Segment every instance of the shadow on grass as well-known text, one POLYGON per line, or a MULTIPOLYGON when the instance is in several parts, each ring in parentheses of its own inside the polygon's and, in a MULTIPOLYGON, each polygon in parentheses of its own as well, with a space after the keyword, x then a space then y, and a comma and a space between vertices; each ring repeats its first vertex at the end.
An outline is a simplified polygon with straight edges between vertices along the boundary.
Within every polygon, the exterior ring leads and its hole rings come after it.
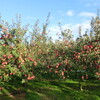
POLYGON ((72 83, 72 81, 68 82, 62 81, 31 81, 29 82, 27 83, 29 84, 26 84, 22 85, 24 84, 12 83, 8 83, 4 85, 6 85, 2 92, 3 95, 0 96, 0 100, 100 100, 100 86, 98 80, 96 85, 96 81, 95 80, 95 84, 94 86, 91 80, 91 82, 87 82, 85 85, 83 82, 84 91, 78 91, 78 82, 73 81, 72 83), (85 91, 85 88, 89 89, 87 90, 89 91, 85 91))
MULTIPOLYGON (((71 83, 55 81, 48 81, 50 82, 45 81, 39 82, 41 81, 34 82, 36 81, 32 82, 30 86, 31 86, 30 89, 35 90, 38 95, 42 97, 45 97, 46 99, 47 100, 56 100, 54 99, 59 100, 65 100, 66 97, 67 99, 68 100, 85 100, 83 99, 88 100, 92 100, 89 98, 92 98, 94 100, 99 100, 100 98, 99 97, 99 92, 98 94, 95 92, 91 93, 87 91, 86 92, 82 91, 78 91, 78 83, 73 83, 73 82, 71 83), (99 98, 99 99, 95 99, 98 98, 99 98), (32 85, 33 83, 33 86, 32 85), (47 99, 48 98, 50 99, 47 99)), ((95 88, 97 88, 96 85, 95 88)), ((43 99, 41 100, 46 100, 44 99, 43 99)))
MULTIPOLYGON (((33 89, 31 87, 29 91, 31 92, 28 92, 29 94, 34 92, 32 90, 34 90, 36 94, 37 92, 38 96, 42 99, 36 99, 39 100, 66 100, 63 98, 67 98, 65 97, 70 98, 69 96, 64 94, 64 92, 55 86, 48 85, 48 86, 37 87, 39 88, 37 89, 33 87, 33 89)), ((70 100, 69 98, 68 100, 70 100)), ((31 98, 31 100, 32 100, 32 99, 31 98)))

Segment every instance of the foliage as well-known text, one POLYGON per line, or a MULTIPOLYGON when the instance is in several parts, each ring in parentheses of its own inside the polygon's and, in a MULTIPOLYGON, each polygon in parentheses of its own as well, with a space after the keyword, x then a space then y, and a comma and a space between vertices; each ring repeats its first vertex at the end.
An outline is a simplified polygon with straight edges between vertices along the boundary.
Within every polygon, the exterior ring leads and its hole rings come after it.
POLYGON ((51 80, 55 79, 59 80, 70 79, 78 79, 79 81, 79 85, 82 80, 93 79, 100 79, 100 33, 99 28, 100 24, 100 18, 98 18, 92 19, 91 24, 93 31, 89 33, 89 35, 80 36, 77 40, 74 41, 71 34, 71 30, 62 30, 60 26, 61 31, 61 35, 62 39, 57 41, 54 43, 48 36, 47 32, 48 20, 48 15, 46 22, 43 26, 42 32, 41 29, 40 31, 38 24, 38 20, 36 23, 33 28, 33 31, 29 31, 27 26, 23 27, 22 28, 21 23, 19 19, 18 22, 13 25, 8 25, 6 22, 6 24, 1 21, 0 26, 0 35, 1 33, 0 42, 0 82, 1 86, 7 82, 12 81, 12 80, 17 81, 19 78, 20 83, 25 83, 29 81, 29 80, 38 79, 44 79, 51 80), (31 36, 29 40, 26 39, 26 34, 30 34, 31 36), (94 25, 96 24, 97 26, 94 25))
POLYGON ((34 100, 32 99, 39 100, 56 100, 54 99, 61 100, 85 100, 83 99, 88 100, 99 100, 100 98, 100 94, 99 90, 100 88, 99 84, 100 84, 99 80, 93 80, 88 82, 84 84, 84 82, 82 82, 84 90, 85 91, 78 91, 78 83, 79 82, 70 80, 64 81, 43 81, 37 80, 39 81, 33 80, 35 81, 30 81, 27 86, 28 87, 26 87, 22 85, 19 86, 19 83, 12 83, 11 85, 11 82, 4 84, 8 86, 1 91, 5 93, 4 94, 0 96, 0 99, 3 100, 7 99, 8 100, 34 100), (10 96, 13 95, 12 97, 10 96), (6 97, 5 95, 6 93, 6 97))

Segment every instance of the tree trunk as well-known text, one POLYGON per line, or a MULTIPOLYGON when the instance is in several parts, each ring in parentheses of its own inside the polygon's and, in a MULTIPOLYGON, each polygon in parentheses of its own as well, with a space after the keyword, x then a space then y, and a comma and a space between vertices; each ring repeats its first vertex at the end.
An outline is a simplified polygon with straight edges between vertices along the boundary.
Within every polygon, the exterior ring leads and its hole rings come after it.
POLYGON ((83 90, 81 82, 81 79, 79 77, 79 90, 82 91, 83 90))

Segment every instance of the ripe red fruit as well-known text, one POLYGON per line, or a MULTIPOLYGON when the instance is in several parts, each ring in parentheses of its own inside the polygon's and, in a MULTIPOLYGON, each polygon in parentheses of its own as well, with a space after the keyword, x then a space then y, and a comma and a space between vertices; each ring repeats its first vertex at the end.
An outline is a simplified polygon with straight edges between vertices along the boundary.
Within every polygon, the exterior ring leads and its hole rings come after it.
POLYGON ((98 72, 96 72, 96 75, 100 76, 100 73, 98 72))
POLYGON ((37 78, 35 76, 31 76, 31 79, 37 78))
POLYGON ((6 46, 8 44, 4 44, 1 46, 6 46))
POLYGON ((64 76, 64 71, 62 71, 61 75, 64 76))
POLYGON ((27 58, 31 61, 32 61, 34 60, 30 57, 27 58))
POLYGON ((2 62, 2 65, 7 65, 7 62, 2 62))
POLYGON ((93 48, 93 46, 91 45, 89 45, 89 48, 93 48))
POLYGON ((96 68, 100 68, 100 65, 99 65, 97 66, 96 67, 96 68))
POLYGON ((27 77, 26 73, 24 76, 27 77))
POLYGON ((8 59, 12 58, 13 57, 11 53, 8 57, 8 59))
POLYGON ((0 87, 0 91, 1 90, 4 88, 0 87))
POLYGON ((84 79, 84 76, 82 76, 82 79, 84 79))
POLYGON ((34 61, 34 66, 36 66, 37 65, 37 61, 34 61))
POLYGON ((18 67, 19 68, 21 68, 20 64, 18 67))
POLYGON ((31 80, 30 76, 29 78, 28 76, 27 80, 31 80))
POLYGON ((57 64, 56 68, 60 67, 58 66, 57 64))
POLYGON ((63 76, 63 79, 65 79, 65 76, 63 76))
POLYGON ((2 56, 5 58, 8 56, 4 55, 2 56))
POLYGON ((35 78, 34 74, 33 76, 28 76, 27 80, 31 80, 35 78))
POLYGON ((1 79, 3 77, 1 76, 0 76, 1 79))
POLYGON ((88 79, 88 75, 86 75, 86 79, 88 79))
POLYGON ((13 75, 13 73, 10 73, 10 75, 13 75))
POLYGON ((57 69, 55 72, 56 73, 58 73, 57 69))

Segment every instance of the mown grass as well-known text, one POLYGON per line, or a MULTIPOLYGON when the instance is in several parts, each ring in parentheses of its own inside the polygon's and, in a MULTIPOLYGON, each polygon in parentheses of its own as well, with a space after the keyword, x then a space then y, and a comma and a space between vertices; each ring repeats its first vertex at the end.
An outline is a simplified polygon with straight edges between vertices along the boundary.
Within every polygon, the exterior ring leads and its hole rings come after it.
POLYGON ((6 84, 4 87, 5 88, 1 91, 0 92, 1 93, 0 96, 0 100, 100 100, 100 81, 98 80, 90 80, 86 82, 82 82, 83 90, 84 91, 80 91, 78 86, 78 82, 76 81, 66 80, 68 81, 38 81, 34 80, 36 81, 31 81, 26 85, 22 85, 17 82, 7 83, 6 84))

